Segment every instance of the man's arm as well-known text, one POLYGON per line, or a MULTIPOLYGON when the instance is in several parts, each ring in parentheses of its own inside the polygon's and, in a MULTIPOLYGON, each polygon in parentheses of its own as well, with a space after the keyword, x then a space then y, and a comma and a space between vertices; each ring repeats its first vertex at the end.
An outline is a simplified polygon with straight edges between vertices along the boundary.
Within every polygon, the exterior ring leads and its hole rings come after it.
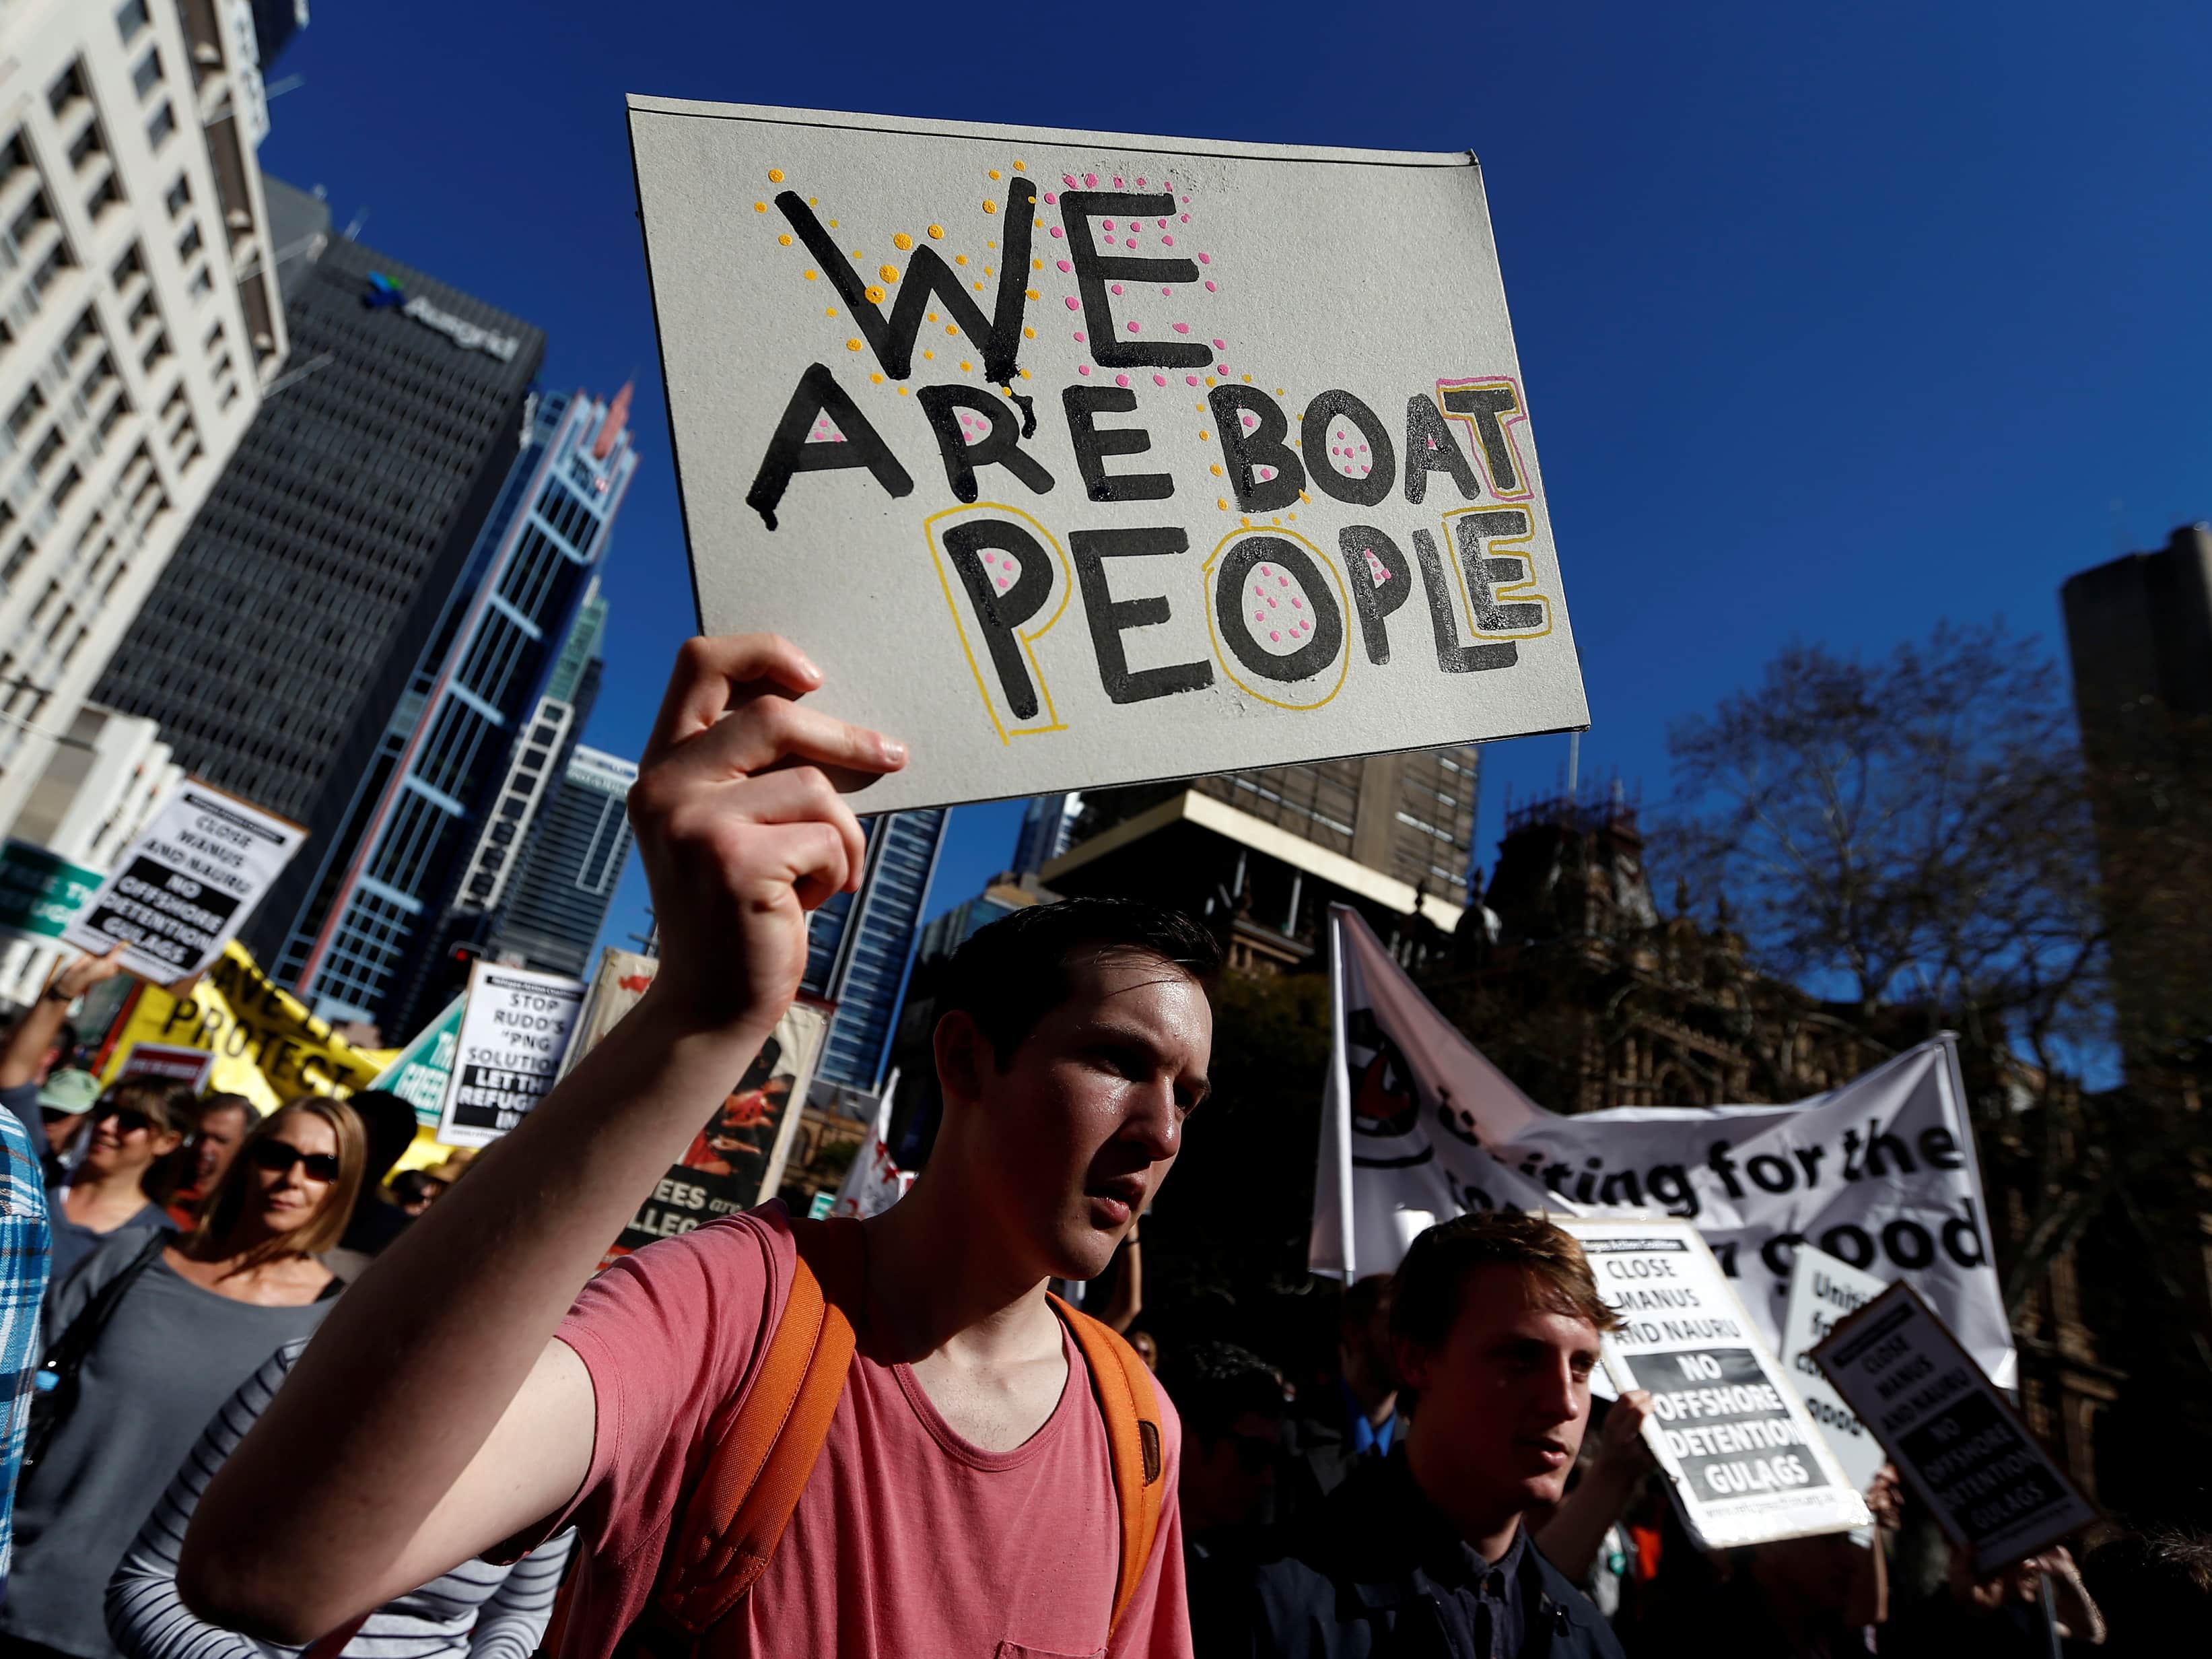
POLYGON ((548 1518, 574 1498, 590 1467, 595 1421, 592 1382, 580 1359, 553 1335, 604 1252, 741 1073, 795 994, 806 955, 806 911, 860 878, 862 832, 823 769, 873 775, 903 764, 903 747, 799 704, 821 675, 790 643, 768 635, 689 641, 682 651, 629 803, 661 929, 663 956, 653 985, 632 1013, 338 1301, 284 1389, 208 1487, 185 1539, 178 1578, 185 1601, 208 1620, 293 1644, 307 1642, 548 1518))

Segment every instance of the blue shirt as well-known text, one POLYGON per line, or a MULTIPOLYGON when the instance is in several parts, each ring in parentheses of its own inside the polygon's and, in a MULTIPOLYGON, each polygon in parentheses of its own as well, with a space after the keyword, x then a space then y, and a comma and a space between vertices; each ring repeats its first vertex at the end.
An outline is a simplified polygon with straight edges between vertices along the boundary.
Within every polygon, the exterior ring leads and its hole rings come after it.
POLYGON ((0 1112, 0 1598, 4 1598, 7 1574, 12 1554, 14 1495, 23 1450, 33 1383, 40 1358, 40 1309, 48 1276, 51 1237, 40 1167, 27 1130, 11 1113, 0 1112))

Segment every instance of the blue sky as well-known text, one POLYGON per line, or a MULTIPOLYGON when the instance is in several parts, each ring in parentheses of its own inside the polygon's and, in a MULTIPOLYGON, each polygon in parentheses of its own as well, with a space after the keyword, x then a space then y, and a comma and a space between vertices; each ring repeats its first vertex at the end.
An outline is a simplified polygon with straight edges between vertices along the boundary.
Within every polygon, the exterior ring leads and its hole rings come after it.
MULTIPOLYGON (((2212 9, 2200 4, 1692 5, 1185 8, 1125 14, 1070 8, 760 7, 330 0, 272 73, 307 77, 275 103, 263 166, 298 185, 325 185, 340 225, 366 209, 363 240, 544 326, 546 383, 608 392, 632 375, 643 462, 610 556, 608 675, 588 740, 635 756, 675 644, 694 627, 623 115, 626 92, 1247 140, 1476 152, 1481 159, 1594 718, 1582 767, 1665 797, 1667 725, 1745 684, 1789 641, 1876 652, 1943 617, 2004 617, 2057 644, 2057 586, 2064 575, 2212 513, 2212 139, 2187 81, 2212 55, 2212 9)), ((932 909, 972 893, 1010 851, 1018 806, 960 811, 932 909)), ((1558 781, 1564 738, 1487 747, 1480 856, 1489 860, 1508 789, 1524 797, 1558 781)), ((634 864, 608 927, 609 943, 643 927, 645 890, 634 864)))

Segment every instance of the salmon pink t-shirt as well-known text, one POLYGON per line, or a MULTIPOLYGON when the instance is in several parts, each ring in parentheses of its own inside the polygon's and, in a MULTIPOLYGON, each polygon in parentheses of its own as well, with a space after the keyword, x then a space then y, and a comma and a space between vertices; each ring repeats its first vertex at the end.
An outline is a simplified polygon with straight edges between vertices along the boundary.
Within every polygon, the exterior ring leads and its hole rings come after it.
MULTIPOLYGON (((933 1407, 909 1366, 872 1358, 865 1330, 823 1451, 771 1563, 748 1597, 706 1639, 712 1659, 780 1655, 864 1659, 1088 1659, 1102 1655, 1189 1659, 1177 1500, 1180 1424, 1162 1396, 1165 1488, 1159 1529, 1139 1587, 1110 1645, 1107 1637, 1118 1569, 1119 1515, 1104 1423, 1079 1349, 1065 1335, 1069 1380, 1051 1417, 1015 1450, 989 1453, 958 1437, 933 1407)), ((581 1574, 562 1659, 603 1659, 648 1601, 673 1521, 738 1402, 788 1296, 797 1252, 781 1204, 771 1204, 622 1257, 585 1289, 558 1334, 589 1369, 596 1395, 597 1437, 588 1476, 559 1525, 580 1526, 581 1574)))

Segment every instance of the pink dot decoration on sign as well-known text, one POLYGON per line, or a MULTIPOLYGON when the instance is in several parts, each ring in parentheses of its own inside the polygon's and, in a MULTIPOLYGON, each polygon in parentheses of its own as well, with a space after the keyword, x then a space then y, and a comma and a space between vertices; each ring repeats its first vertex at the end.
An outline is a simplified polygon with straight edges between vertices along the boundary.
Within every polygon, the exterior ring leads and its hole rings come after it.
POLYGON ((1110 286, 1109 291, 1115 295, 1121 295, 1124 291, 1122 285, 1117 283, 1110 286))
POLYGON ((1078 297, 1073 295, 1069 295, 1064 298, 1065 306, 1072 312, 1080 310, 1080 302, 1078 297))
POLYGON ((1255 611, 1253 616, 1255 621, 1264 623, 1265 618, 1264 612, 1255 611))
POLYGON ((1157 227, 1164 231, 1168 226, 1169 221, 1164 218, 1157 221, 1157 227))
POLYGON ((1071 273, 1073 269, 1071 262, 1066 259, 1057 259, 1055 263, 1057 269, 1063 273, 1071 273))
POLYGON ((1190 325, 1186 322, 1176 322, 1172 325, 1174 331, 1179 333, 1187 334, 1190 331, 1190 325))
POLYGON ((1109 219, 1103 220, 1103 228, 1109 232, 1113 231, 1115 228, 1114 220, 1109 219))
POLYGON ((1196 256, 1199 262, 1202 264, 1210 264, 1210 254, 1201 251, 1196 256))
POLYGON ((1124 246, 1128 248, 1133 249, 1138 246, 1138 240, 1135 237, 1124 238, 1124 246))
POLYGON ((1133 334, 1140 331, 1140 325, 1136 319, 1130 319, 1127 324, 1127 331, 1133 334))
POLYGON ((1370 547, 1362 549, 1374 585, 1379 587, 1387 584, 1390 578, 1390 573, 1388 568, 1370 547))
POLYGON ((1115 176, 1113 181, 1115 187, 1119 188, 1122 187, 1124 184, 1123 179, 1119 176, 1115 176))
POLYGON ((1170 247, 1174 246, 1174 237, 1170 234, 1166 234, 1162 237, 1164 246, 1170 247))
POLYGON ((1281 637, 1279 631, 1271 630, 1269 634, 1269 638, 1272 642, 1280 642, 1281 637))
POLYGON ((1171 297, 1171 291, 1170 288, 1164 286, 1161 291, 1163 297, 1171 297))
POLYGON ((1073 189, 1077 185, 1077 179, 1072 174, 1063 173, 1063 184, 1073 189))
POLYGON ((1145 177, 1139 176, 1136 181, 1138 187, 1143 187, 1147 184, 1145 177))
POLYGON ((1205 289, 1210 293, 1218 291, 1216 283, 1212 280, 1208 280, 1204 283, 1205 289))
POLYGON ((1214 338, 1212 343, 1213 349, 1218 352, 1225 351, 1225 340, 1218 338, 1214 338))
POLYGON ((1280 586, 1287 587, 1290 584, 1287 576, 1279 576, 1277 580, 1280 586))
POLYGON ((1063 239, 1065 234, 1062 227, 1055 225, 1050 228, 1050 235, 1055 239, 1063 239))
POLYGON ((1053 205, 1056 204, 1056 192, 1048 191, 1043 194, 1042 199, 1045 204, 1053 205))
POLYGON ((1084 343, 1086 337, 1085 332, 1081 331, 1075 331, 1073 337, 1077 343, 1084 343))
POLYGON ((1187 223, 1190 222, 1190 215, 1186 213, 1180 216, 1181 222, 1187 223))
POLYGON ((1130 385, 1129 377, 1125 374, 1117 374, 1115 377, 1115 384, 1125 388, 1130 385))
POLYGON ((1091 373, 1091 366, 1087 362, 1077 365, 1077 371, 1079 375, 1087 377, 1091 373))
POLYGON ((1241 412, 1241 420, 1245 429, 1249 430, 1256 427, 1258 420, 1256 416, 1249 410, 1241 412))
POLYGON ((1194 374, 1185 375, 1186 385, 1194 388, 1199 383, 1199 378, 1194 374))
POLYGON ((1156 386, 1164 387, 1168 383, 1166 377, 1160 374, 1155 373, 1152 377, 1156 386))
POLYGON ((1086 173, 1084 176, 1084 183, 1086 188, 1096 187, 1097 181, 1097 175, 1091 173, 1086 173))

